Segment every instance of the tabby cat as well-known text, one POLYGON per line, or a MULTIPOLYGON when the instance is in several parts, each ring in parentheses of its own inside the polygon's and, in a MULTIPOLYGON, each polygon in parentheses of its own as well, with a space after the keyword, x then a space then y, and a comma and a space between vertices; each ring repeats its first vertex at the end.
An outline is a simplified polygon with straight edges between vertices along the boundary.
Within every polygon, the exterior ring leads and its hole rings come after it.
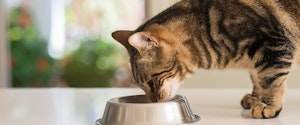
POLYGON ((178 88, 184 79, 195 72, 197 68, 208 69, 242 68, 249 70, 253 85, 253 92, 244 96, 241 101, 242 108, 250 109, 250 113, 253 118, 272 118, 278 116, 282 108, 283 101, 283 97, 286 87, 286 80, 290 72, 293 65, 299 62, 298 48, 300 47, 300 0, 182 0, 154 17, 133 31, 120 30, 113 33, 113 38, 120 42, 127 49, 130 56, 131 67, 134 80, 145 92, 150 99, 155 102, 167 100, 175 95, 178 88))

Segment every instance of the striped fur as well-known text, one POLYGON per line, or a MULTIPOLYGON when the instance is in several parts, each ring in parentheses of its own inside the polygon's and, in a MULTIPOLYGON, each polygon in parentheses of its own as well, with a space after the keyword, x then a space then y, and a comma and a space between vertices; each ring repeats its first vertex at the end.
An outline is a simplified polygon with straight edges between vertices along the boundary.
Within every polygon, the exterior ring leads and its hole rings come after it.
POLYGON ((253 92, 247 95, 242 99, 241 104, 245 109, 250 109, 250 113, 253 118, 272 118, 277 116, 280 112, 282 108, 283 97, 286 84, 286 80, 293 64, 299 62, 300 32, 300 0, 184 0, 177 3, 146 22, 134 31, 117 31, 113 33, 113 37, 127 48, 129 53, 133 77, 152 101, 164 101, 174 96, 181 82, 198 68, 207 69, 243 68, 249 71, 253 84, 253 92))

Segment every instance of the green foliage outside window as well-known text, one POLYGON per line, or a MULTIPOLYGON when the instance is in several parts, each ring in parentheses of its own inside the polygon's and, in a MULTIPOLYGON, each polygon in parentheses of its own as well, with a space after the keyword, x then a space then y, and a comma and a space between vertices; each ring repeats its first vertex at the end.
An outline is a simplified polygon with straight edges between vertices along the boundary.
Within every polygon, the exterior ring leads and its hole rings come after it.
POLYGON ((118 69, 123 62, 125 53, 120 51, 113 42, 105 40, 101 38, 91 38, 89 37, 79 40, 79 47, 76 49, 68 52, 62 59, 58 60, 53 59, 48 53, 48 45, 47 41, 39 36, 38 29, 33 23, 31 16, 27 8, 22 6, 10 10, 8 30, 8 38, 10 42, 10 46, 11 54, 10 58, 12 73, 12 87, 52 87, 57 86, 80 87, 107 87, 112 86, 112 84, 115 80, 118 69))
POLYGON ((31 17, 28 12, 26 8, 19 8, 11 9, 10 13, 8 31, 8 38, 10 42, 11 55, 10 57, 12 72, 12 87, 45 87, 50 86, 50 82, 53 71, 52 70, 55 64, 55 60, 48 55, 47 48, 47 42, 41 38, 38 37, 38 32, 36 27, 32 23, 31 17))
POLYGON ((72 87, 109 87, 115 78, 116 71, 122 55, 119 51, 121 51, 115 47, 115 45, 109 42, 105 42, 99 38, 94 39, 89 39, 83 40, 81 45, 79 48, 64 59, 64 71, 61 77, 66 82, 72 87))

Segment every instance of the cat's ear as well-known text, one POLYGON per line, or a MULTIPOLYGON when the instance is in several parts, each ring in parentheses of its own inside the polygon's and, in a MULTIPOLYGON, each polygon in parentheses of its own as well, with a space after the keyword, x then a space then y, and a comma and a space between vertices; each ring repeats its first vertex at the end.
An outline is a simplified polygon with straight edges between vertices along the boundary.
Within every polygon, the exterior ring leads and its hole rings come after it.
POLYGON ((153 46, 157 46, 158 43, 155 37, 151 36, 152 35, 148 32, 139 32, 132 34, 129 38, 128 40, 130 45, 134 47, 135 48, 140 51, 144 49, 144 48, 148 48, 153 46))
POLYGON ((134 31, 124 30, 118 30, 120 31, 116 31, 112 33, 112 37, 120 43, 127 49, 129 49, 130 45, 131 46, 128 41, 129 37, 134 33, 134 31))

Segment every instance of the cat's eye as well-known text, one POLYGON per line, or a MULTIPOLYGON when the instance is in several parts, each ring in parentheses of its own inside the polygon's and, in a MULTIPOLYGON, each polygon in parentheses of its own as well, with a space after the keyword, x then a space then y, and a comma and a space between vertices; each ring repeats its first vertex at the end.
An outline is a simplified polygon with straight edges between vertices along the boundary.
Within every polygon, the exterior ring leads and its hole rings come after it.
POLYGON ((151 42, 153 40, 151 38, 147 38, 146 40, 147 42, 151 42))

